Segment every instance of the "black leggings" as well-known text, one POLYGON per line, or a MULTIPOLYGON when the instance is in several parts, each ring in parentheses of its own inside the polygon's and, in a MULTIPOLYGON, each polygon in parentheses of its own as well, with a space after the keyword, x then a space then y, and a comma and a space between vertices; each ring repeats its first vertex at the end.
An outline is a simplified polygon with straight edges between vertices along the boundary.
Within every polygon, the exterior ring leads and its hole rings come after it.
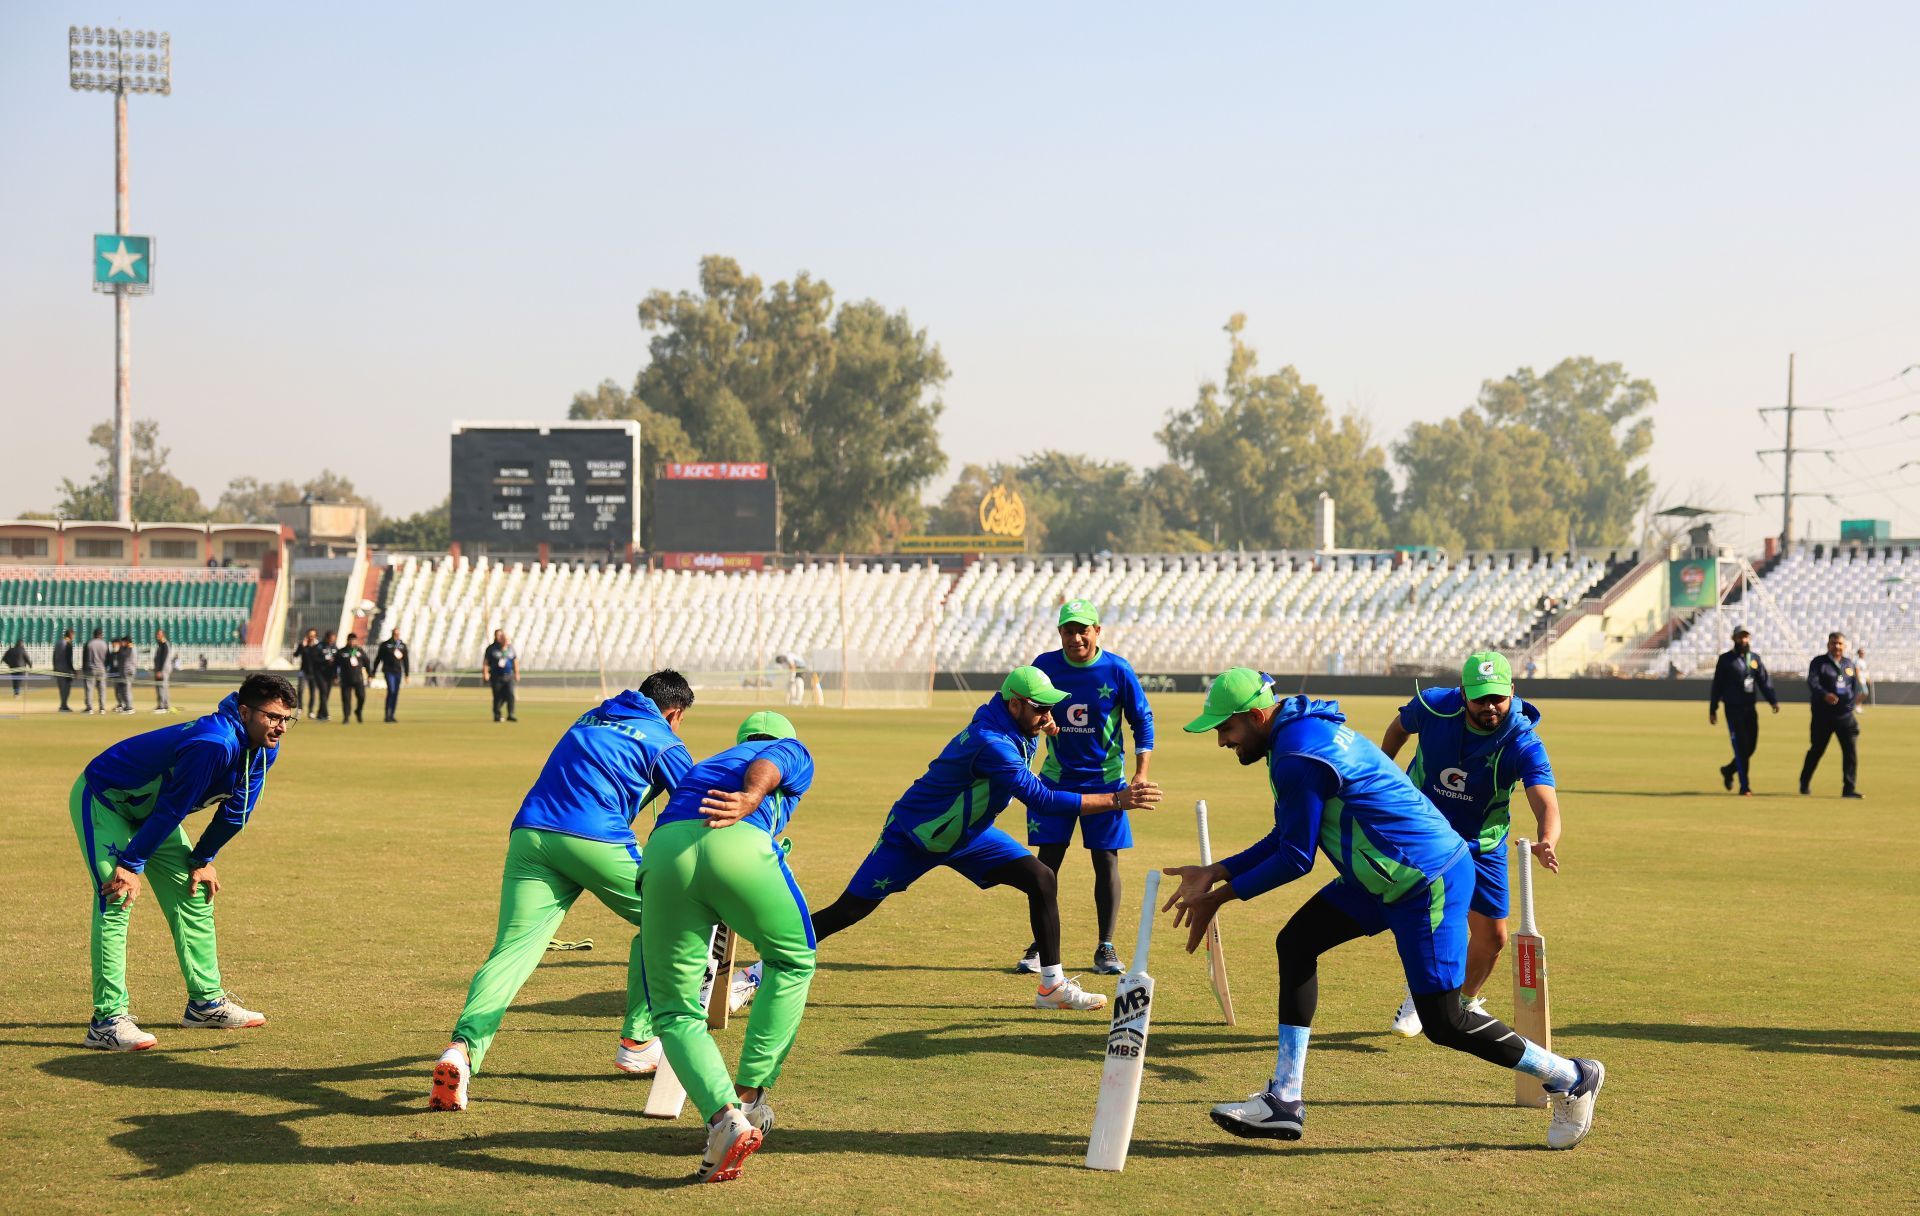
MULTIPOLYGON (((1301 907, 1275 938, 1280 973, 1279 1022, 1283 1025, 1310 1026, 1317 1004, 1317 964, 1320 954, 1366 933, 1363 928, 1321 892, 1301 907)), ((1425 1036, 1436 1044, 1471 1054, 1506 1068, 1517 1066, 1524 1051, 1525 1039, 1498 1020, 1463 1007, 1458 987, 1445 992, 1413 994, 1413 1001, 1421 1018, 1425 1036)))
MULTIPOLYGON (((1118 849, 1088 849, 1087 853, 1094 872, 1094 894, 1100 942, 1111 944, 1116 927, 1116 916, 1121 886, 1118 849)), ((1039 845, 1038 859, 1057 876, 1064 861, 1069 845, 1063 843, 1039 845)))
MULTIPOLYGON (((1007 862, 987 874, 988 886, 1008 886, 1025 893, 1028 897, 1031 927, 1043 967, 1056 965, 1060 962, 1059 939, 1059 921, 1054 873, 1035 857, 1007 862)), ((844 892, 832 905, 813 914, 812 923, 816 942, 859 922, 879 906, 879 902, 844 892)))

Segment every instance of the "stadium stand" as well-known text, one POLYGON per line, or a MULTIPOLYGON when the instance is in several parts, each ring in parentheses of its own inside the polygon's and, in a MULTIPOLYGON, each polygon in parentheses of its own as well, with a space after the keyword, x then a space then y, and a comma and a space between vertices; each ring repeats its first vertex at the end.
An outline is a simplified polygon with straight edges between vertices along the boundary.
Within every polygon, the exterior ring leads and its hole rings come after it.
POLYGON ((73 628, 82 640, 97 626, 108 636, 129 635, 144 650, 156 628, 165 627, 177 651, 206 656, 215 667, 238 663, 259 588, 259 571, 247 568, 150 568, 61 566, 0 568, 0 637, 24 639, 37 667, 50 663, 52 648, 64 628, 73 628))
POLYGON ((1743 623, 1755 632, 1755 649, 1769 660, 1777 683, 1793 679, 1813 656, 1824 651, 1829 632, 1845 633, 1855 654, 1864 651, 1870 677, 1882 680, 1920 680, 1920 557, 1889 548, 1843 549, 1817 556, 1797 547, 1764 576, 1749 580, 1738 601, 1702 611, 1669 647, 1651 660, 1663 672, 1669 660, 1683 676, 1711 675, 1717 655, 1727 649, 1732 628, 1743 623))

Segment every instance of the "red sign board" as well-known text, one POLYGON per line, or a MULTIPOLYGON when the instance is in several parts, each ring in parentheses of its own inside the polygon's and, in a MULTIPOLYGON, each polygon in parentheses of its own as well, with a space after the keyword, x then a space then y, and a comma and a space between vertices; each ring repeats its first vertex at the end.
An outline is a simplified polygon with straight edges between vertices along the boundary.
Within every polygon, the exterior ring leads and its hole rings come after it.
POLYGON ((765 555, 757 554, 698 552, 667 552, 658 555, 663 569, 674 570, 697 570, 730 571, 759 570, 764 567, 765 555))
POLYGON ((673 480, 766 480, 769 475, 769 466, 766 462, 746 463, 709 462, 705 463, 667 463, 664 468, 664 477, 673 480))

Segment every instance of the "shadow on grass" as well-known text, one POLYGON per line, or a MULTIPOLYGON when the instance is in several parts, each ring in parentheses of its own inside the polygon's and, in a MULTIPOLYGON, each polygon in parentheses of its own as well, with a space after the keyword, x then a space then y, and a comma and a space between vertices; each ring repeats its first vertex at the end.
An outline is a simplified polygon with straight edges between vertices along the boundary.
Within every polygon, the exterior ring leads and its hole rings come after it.
POLYGON ((1557 1029, 1557 1033, 1569 1036, 1646 1040, 1684 1044, 1706 1044, 1738 1046, 1757 1051, 1796 1054, 1820 1054, 1859 1058, 1920 1060, 1920 1032, 1806 1028, 1697 1025, 1658 1023, 1604 1023, 1571 1025, 1557 1029))

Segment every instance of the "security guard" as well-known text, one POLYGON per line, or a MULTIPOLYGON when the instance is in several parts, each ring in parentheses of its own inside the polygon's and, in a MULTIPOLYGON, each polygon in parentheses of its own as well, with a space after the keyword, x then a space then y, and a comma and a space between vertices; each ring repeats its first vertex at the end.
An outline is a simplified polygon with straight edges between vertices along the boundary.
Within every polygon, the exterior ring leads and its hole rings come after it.
POLYGON ((357 634, 349 633, 345 645, 338 648, 336 657, 342 725, 362 720, 367 686, 368 659, 357 634))
POLYGON ((1757 745, 1758 729, 1757 703, 1760 696, 1765 698, 1776 715, 1780 710, 1769 672, 1760 657, 1750 651, 1750 631, 1741 624, 1732 633, 1733 648, 1719 656, 1710 696, 1709 723, 1716 724, 1719 707, 1724 703, 1727 717, 1727 729, 1733 748, 1733 760, 1719 769, 1725 788, 1731 790, 1736 774, 1739 780, 1739 794, 1750 797, 1749 764, 1757 745))
POLYGON ((1859 697, 1859 676, 1856 662, 1846 657, 1846 637, 1837 631, 1829 635, 1826 653, 1815 658, 1809 666, 1808 681, 1811 692, 1811 743, 1802 768, 1799 788, 1802 795, 1810 794, 1810 782, 1830 739, 1837 738, 1842 752, 1842 798, 1861 799, 1856 787, 1857 761, 1856 739, 1859 731, 1855 710, 1859 697))

